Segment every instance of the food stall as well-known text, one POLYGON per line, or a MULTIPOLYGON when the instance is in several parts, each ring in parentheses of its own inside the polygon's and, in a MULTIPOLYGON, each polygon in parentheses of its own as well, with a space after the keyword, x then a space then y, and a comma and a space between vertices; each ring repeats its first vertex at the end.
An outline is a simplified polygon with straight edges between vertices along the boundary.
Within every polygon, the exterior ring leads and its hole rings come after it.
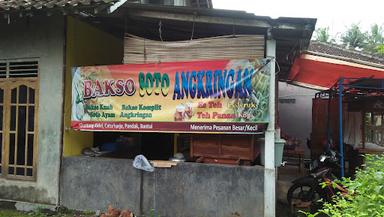
POLYGON ((66 126, 68 133, 64 135, 64 150, 78 150, 83 147, 90 148, 103 147, 101 151, 120 150, 129 153, 97 157, 78 156, 79 152, 70 155, 65 152, 61 171, 62 204, 73 209, 100 209, 110 203, 115 207, 126 207, 140 215, 149 215, 148 211, 153 209, 162 216, 228 216, 232 215, 251 216, 272 216, 275 211, 275 186, 276 174, 273 145, 275 140, 275 72, 275 61, 279 61, 279 76, 288 70, 297 50, 307 45, 315 23, 315 19, 280 18, 276 20, 242 12, 227 13, 226 11, 173 8, 153 8, 143 9, 126 6, 117 11, 123 16, 121 26, 123 65, 98 65, 87 63, 73 69, 68 89, 71 93, 67 103, 71 121, 66 126), (166 168, 155 168, 153 172, 144 172, 133 167, 133 158, 138 154, 142 154, 149 160, 186 160, 166 168), (257 142, 260 137, 266 138, 265 167, 258 165, 259 147, 265 144, 257 142), (276 23, 285 23, 277 28, 276 23), (89 197, 98 199, 89 201, 89 197))
MULTIPOLYGON (((153 64, 130 64, 120 65, 79 67, 74 69, 72 100, 72 128, 83 131, 100 132, 131 132, 196 133, 243 134, 243 136, 215 135, 197 136, 191 135, 191 154, 188 158, 200 157, 201 162, 215 162, 221 159, 236 162, 245 161, 249 164, 255 160, 258 154, 255 135, 262 133, 268 120, 268 102, 269 78, 268 62, 243 60, 221 60, 219 61, 204 61, 176 62, 153 64)), ((130 135, 131 140, 125 139, 126 144, 135 139, 130 135)), ((101 138, 106 138, 110 135, 104 134, 101 138)), ((124 140, 121 134, 119 140, 124 140)), ((146 136, 140 140, 145 141, 146 136)), ((175 146, 177 153, 177 140, 175 146)))
MULTIPOLYGON (((346 168, 350 168, 352 175, 358 154, 381 151, 381 146, 379 140, 381 136, 372 132, 381 132, 374 124, 375 119, 380 119, 374 108, 379 107, 374 103, 381 98, 382 92, 381 80, 384 79, 384 59, 379 56, 373 56, 369 54, 348 49, 341 46, 328 44, 319 42, 312 42, 308 50, 302 53, 300 57, 296 58, 288 77, 289 82, 296 85, 321 91, 317 93, 312 101, 312 128, 309 142, 312 159, 316 159, 326 148, 336 148, 340 153, 342 158, 340 162, 342 170, 345 159, 346 168), (371 119, 376 113, 376 118, 371 119)), ((311 106, 306 106, 309 110, 311 106)))
POLYGON ((314 157, 320 154, 328 146, 332 146, 329 148, 337 148, 340 154, 341 158, 340 162, 343 173, 345 160, 347 161, 350 174, 353 174, 356 167, 362 164, 361 158, 361 154, 384 153, 383 111, 384 89, 384 80, 371 78, 341 78, 338 83, 329 90, 318 92, 313 100, 313 123, 311 139, 312 145, 311 150, 314 157))
MULTIPOLYGON (((63 193, 63 203, 71 207, 80 206, 74 201, 85 199, 82 192, 94 189, 91 194, 114 202, 115 207, 128 207, 138 213, 145 213, 144 206, 171 213, 192 212, 201 213, 218 209, 209 202, 200 212, 189 208, 180 212, 179 207, 197 205, 190 205, 184 201, 199 201, 203 198, 214 201, 225 199, 233 208, 223 206, 221 213, 227 213, 237 207, 246 207, 246 213, 262 213, 262 204, 252 205, 248 201, 259 201, 263 199, 263 166, 232 166, 236 165, 253 165, 259 153, 258 137, 262 137, 269 119, 269 93, 270 59, 212 60, 181 62, 167 62, 144 64, 133 64, 77 67, 73 69, 72 92, 72 128, 82 132, 93 132, 95 144, 102 142, 104 149, 125 152, 104 157, 67 157, 63 164, 63 189, 72 189, 71 185, 87 187, 63 193), (154 172, 144 172, 132 167, 132 153, 144 155, 155 167, 154 172), (164 162, 157 169, 154 160, 172 160, 181 154, 185 155, 179 158, 188 161, 175 164, 164 164, 164 162), (105 189, 119 189, 124 185, 124 196, 105 189), (175 202, 171 207, 168 203, 169 199, 175 202), (66 195, 77 195, 75 200, 66 195), (107 174, 105 178, 96 174, 107 174), (250 194, 240 198, 246 192, 250 194), (116 144, 110 145, 113 140, 116 144)), ((101 200, 86 206, 89 208, 99 207, 108 202, 101 200)))

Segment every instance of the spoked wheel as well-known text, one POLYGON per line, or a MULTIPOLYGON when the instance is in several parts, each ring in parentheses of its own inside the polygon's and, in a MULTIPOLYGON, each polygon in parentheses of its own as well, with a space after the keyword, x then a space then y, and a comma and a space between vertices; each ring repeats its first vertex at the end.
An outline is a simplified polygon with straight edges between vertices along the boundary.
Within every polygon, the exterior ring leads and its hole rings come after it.
POLYGON ((301 216, 298 211, 300 210, 306 212, 312 212, 317 209, 318 205, 318 200, 320 200, 320 195, 315 188, 312 183, 295 183, 288 191, 287 196, 288 204, 290 208, 292 216, 301 216))

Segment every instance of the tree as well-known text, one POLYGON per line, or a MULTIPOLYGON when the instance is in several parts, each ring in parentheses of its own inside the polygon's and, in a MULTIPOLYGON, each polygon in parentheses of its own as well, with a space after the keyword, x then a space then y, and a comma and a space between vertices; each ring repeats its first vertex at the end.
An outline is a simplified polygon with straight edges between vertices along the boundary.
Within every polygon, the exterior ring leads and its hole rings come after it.
POLYGON ((367 44, 367 33, 363 33, 360 28, 357 24, 352 24, 342 36, 341 39, 343 44, 351 48, 364 48, 367 44))
POLYGON ((373 24, 375 25, 372 25, 369 33, 368 34, 368 43, 371 44, 380 44, 384 43, 383 28, 377 24, 373 24))
POLYGON ((376 52, 380 55, 384 56, 384 44, 381 44, 376 47, 376 52))
POLYGON ((367 33, 367 44, 365 48, 365 50, 373 53, 383 54, 384 39, 383 32, 384 32, 382 27, 377 24, 375 24, 371 26, 370 32, 367 33))
MULTIPOLYGON (((369 52, 373 54, 380 55, 384 56, 384 28, 376 23, 372 25, 369 31, 363 32, 358 24, 353 24, 343 33, 342 33, 340 38, 343 45, 351 49, 360 49, 364 51, 369 52)), ((329 31, 329 27, 321 27, 316 30, 314 36, 314 40, 325 43, 337 43, 335 37, 331 35, 329 31)))
POLYGON ((335 41, 331 36, 329 32, 329 27, 322 27, 318 28, 315 32, 315 40, 320 42, 327 43, 333 43, 335 41))

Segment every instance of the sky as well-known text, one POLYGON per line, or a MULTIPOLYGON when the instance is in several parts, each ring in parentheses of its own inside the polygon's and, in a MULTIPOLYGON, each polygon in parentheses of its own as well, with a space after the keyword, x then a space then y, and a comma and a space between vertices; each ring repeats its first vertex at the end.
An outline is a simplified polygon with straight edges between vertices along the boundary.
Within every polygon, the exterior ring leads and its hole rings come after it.
POLYGON ((212 0, 214 8, 223 9, 241 10, 263 16, 269 16, 273 18, 284 17, 299 17, 318 18, 316 28, 321 27, 329 27, 331 34, 337 37, 349 26, 353 23, 359 24, 363 31, 369 30, 370 26, 375 23, 384 26, 384 0, 378 0, 312 0, 240 0, 212 0))

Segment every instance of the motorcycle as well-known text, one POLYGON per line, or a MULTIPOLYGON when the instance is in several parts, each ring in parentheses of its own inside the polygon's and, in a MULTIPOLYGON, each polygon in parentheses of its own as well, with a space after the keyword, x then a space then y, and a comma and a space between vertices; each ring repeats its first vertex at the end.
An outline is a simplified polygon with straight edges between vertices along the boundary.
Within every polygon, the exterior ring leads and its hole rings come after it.
POLYGON ((324 201, 329 202, 332 200, 332 196, 336 194, 337 191, 347 191, 343 187, 333 182, 333 181, 338 175, 339 163, 339 159, 336 152, 332 150, 328 150, 320 156, 318 160, 312 161, 309 166, 310 174, 306 176, 297 179, 293 181, 293 185, 289 189, 287 195, 288 204, 291 209, 291 214, 296 215, 298 210, 304 210, 308 211, 312 213, 316 211, 321 208, 324 201), (323 188, 321 185, 321 183, 325 183, 327 187, 323 188))

